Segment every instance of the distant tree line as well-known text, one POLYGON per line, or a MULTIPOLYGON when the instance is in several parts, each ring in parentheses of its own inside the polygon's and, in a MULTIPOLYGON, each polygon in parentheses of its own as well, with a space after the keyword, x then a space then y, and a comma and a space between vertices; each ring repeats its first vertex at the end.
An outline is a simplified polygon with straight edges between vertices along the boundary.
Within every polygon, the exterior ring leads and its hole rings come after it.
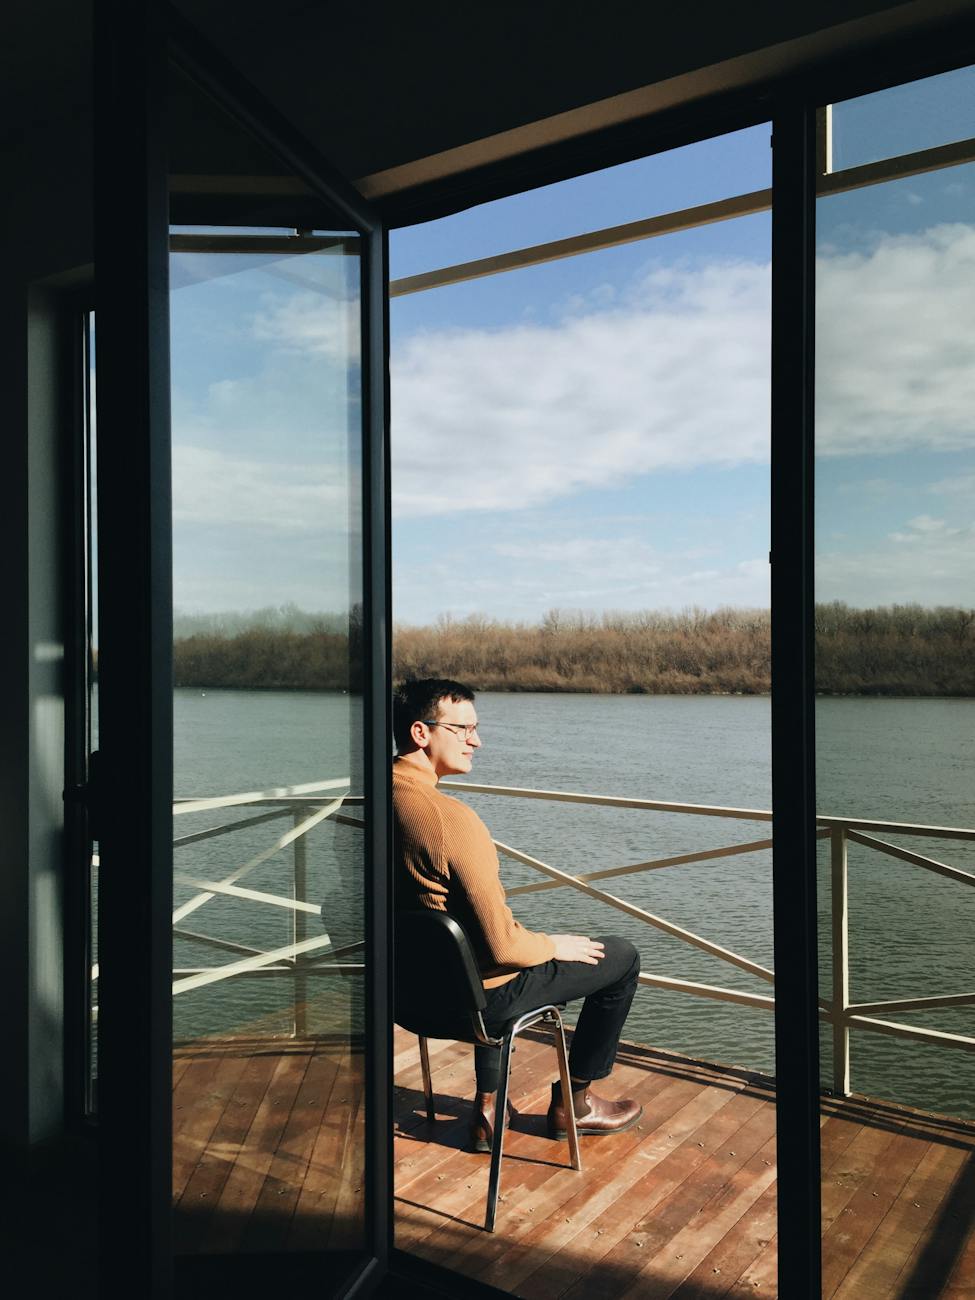
POLYGON ((226 611, 211 613, 189 613, 176 609, 173 618, 174 639, 181 640, 199 635, 231 638, 242 633, 256 630, 292 632, 296 633, 347 632, 350 614, 306 612, 291 601, 280 606, 270 606, 251 611, 226 611))
POLYGON ((701 693, 763 693, 769 690, 770 670, 769 616, 767 610, 725 609, 712 613, 692 609, 678 614, 655 612, 592 614, 551 610, 537 625, 513 624, 475 617, 457 621, 444 617, 433 627, 398 627, 394 641, 395 668, 399 677, 454 676, 488 691, 557 691, 672 694, 701 693))
MULTIPOLYGON (((693 609, 675 613, 653 611, 593 614, 552 610, 537 624, 507 622, 476 616, 459 620, 443 616, 431 627, 398 626, 394 634, 395 677, 458 677, 480 690, 668 694, 715 693, 764 694, 771 689, 770 616, 767 610, 725 608, 712 612, 693 609)), ((837 602, 816 606, 816 686, 821 694, 945 696, 975 696, 975 610, 902 605, 861 610, 837 602)), ((253 615, 214 615, 178 622, 174 653, 176 686, 348 690, 361 689, 362 613, 314 615, 286 607, 253 615)))
POLYGON ((174 682, 177 687, 225 687, 259 689, 356 690, 361 689, 361 678, 350 655, 349 619, 343 631, 329 630, 324 626, 306 631, 297 631, 282 627, 252 627, 230 634, 197 632, 174 640, 174 682))
POLYGON ((975 610, 952 607, 928 608, 913 604, 855 610, 840 602, 817 605, 815 615, 817 689, 820 693, 889 696, 975 696, 975 610))

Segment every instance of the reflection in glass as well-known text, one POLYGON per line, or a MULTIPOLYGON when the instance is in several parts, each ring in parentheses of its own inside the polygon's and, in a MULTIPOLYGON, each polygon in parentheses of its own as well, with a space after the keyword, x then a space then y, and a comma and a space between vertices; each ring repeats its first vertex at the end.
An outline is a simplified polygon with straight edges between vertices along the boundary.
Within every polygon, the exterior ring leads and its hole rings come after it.
POLYGON ((363 1243, 363 841, 362 837, 360 255, 358 237, 340 229, 318 199, 176 76, 173 103, 171 289, 175 809, 174 884, 173 1192, 177 1251, 188 1254, 356 1250, 363 1243))
POLYGON ((975 137, 975 69, 963 68, 837 103, 832 106, 832 170, 837 171, 975 137))
MULTIPOLYGON (((816 550, 817 806, 823 819, 820 844, 820 993, 827 1011, 822 1038, 823 1086, 822 1174, 824 1294, 860 1297, 940 1294, 971 1247, 973 1188, 965 1171, 975 1146, 971 908, 975 852, 975 627, 971 584, 975 495, 975 330, 970 306, 975 284, 975 169, 966 166, 818 200, 816 550)), ((905 133, 896 152, 914 145, 905 133)))
MULTIPOLYGON (((86 702, 85 707, 87 780, 92 780, 91 757, 98 749, 99 724, 98 703, 98 643, 97 554, 97 449, 95 312, 91 311, 85 315, 83 346, 84 438, 84 557, 86 666, 85 671, 86 702)), ((88 918, 87 951, 90 975, 88 990, 88 1061, 85 1110, 88 1115, 97 1114, 98 1044, 98 877, 100 861, 97 842, 92 841, 88 868, 88 918)))

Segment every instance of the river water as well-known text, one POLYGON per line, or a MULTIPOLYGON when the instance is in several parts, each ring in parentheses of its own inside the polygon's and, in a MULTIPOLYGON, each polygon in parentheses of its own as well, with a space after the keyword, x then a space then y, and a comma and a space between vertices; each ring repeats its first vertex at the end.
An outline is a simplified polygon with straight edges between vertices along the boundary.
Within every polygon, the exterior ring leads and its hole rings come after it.
MULTIPOLYGON (((753 809, 770 809, 770 710, 767 698, 483 694, 477 701, 483 740, 470 781, 753 809)), ((817 706, 819 812, 937 825, 975 826, 975 700, 826 699, 817 706)), ((180 690, 176 692, 176 796, 229 794, 343 776, 358 769, 358 702, 341 694, 180 690)), ((851 999, 856 1002, 972 991, 972 893, 969 887, 854 844, 850 849, 851 999)), ((763 839, 769 823, 464 794, 501 841, 553 865, 576 873, 763 839)), ((757 852, 619 877, 600 886, 611 893, 767 967, 772 965, 771 853, 757 852)), ((641 988, 628 1021, 626 1037, 700 1058, 775 1072, 771 1013, 676 992, 641 988)), ((767 994, 767 982, 568 888, 513 897, 511 906, 526 926, 553 931, 624 934, 639 946, 645 972, 767 994)), ((856 1031, 852 1037, 852 1080, 855 1091, 954 1115, 975 1116, 972 1053, 856 1031)), ((326 928, 336 944, 355 940, 362 922, 360 832, 328 820, 307 837, 307 897, 323 911, 305 922, 309 937, 326 928)), ((177 1036, 287 1023, 291 980, 248 977, 189 991, 175 999, 177 1036)), ((188 917, 183 927, 246 947, 267 948, 291 943, 291 913, 247 898, 215 898, 188 917)), ((276 821, 176 849, 176 904, 198 893, 194 880, 220 878, 268 847, 291 823, 276 821)), ((271 894, 290 894, 294 851, 285 847, 248 872, 241 885, 271 894)), ((975 872, 975 843, 884 836, 923 854, 975 872)), ((894 1015, 895 1020, 966 1035, 975 1033, 972 1007, 894 1015)), ((830 994, 829 858, 823 845, 820 878, 821 993, 830 994)), ((347 1008, 357 978, 330 974, 314 983, 325 1029, 330 1003, 347 1008)), ((230 958, 188 938, 176 942, 176 965, 187 969, 230 958)), ((237 811, 177 817, 177 836, 247 815, 237 811)), ((503 858, 503 879, 508 890, 541 879, 532 869, 503 858)), ((830 1037, 823 1033, 823 1082, 831 1081, 830 1037)))

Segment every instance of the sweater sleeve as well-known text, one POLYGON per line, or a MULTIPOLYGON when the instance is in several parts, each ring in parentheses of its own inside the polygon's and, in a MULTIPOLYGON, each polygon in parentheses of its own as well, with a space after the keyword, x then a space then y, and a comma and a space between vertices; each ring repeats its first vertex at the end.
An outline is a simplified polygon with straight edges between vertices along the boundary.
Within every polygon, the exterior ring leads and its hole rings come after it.
POLYGON ((555 950, 553 941, 547 934, 528 930, 515 919, 507 903, 501 882, 498 856, 487 827, 472 809, 452 799, 445 801, 444 814, 449 873, 454 881, 462 889, 479 924, 488 950, 498 968, 521 969, 541 964, 553 958, 555 950))

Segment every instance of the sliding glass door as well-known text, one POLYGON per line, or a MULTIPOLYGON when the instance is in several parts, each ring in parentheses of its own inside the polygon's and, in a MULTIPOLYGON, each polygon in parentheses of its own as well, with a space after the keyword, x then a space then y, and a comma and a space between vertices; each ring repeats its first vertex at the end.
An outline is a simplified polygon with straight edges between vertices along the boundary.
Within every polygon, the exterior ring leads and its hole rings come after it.
POLYGON ((968 1295, 975 1280, 975 1243, 972 1239, 975 1069, 973 918, 975 867, 975 610, 973 587, 975 476, 975 114, 975 70, 961 70, 829 106, 822 114, 816 222, 816 760, 819 862, 819 944, 822 1017, 822 1130, 823 1296, 853 1297, 968 1295))
MULTIPOLYGON (((139 237, 99 245, 101 404, 99 478, 101 737, 105 797, 100 880, 100 1047, 104 1174, 103 1280, 147 1294, 193 1296, 220 1279, 272 1280, 282 1269, 339 1295, 386 1254, 386 1193, 378 1155, 386 1099, 386 823, 388 760, 385 570, 385 241, 382 229, 351 188, 291 137, 257 96, 187 33, 116 15, 100 32, 100 55, 113 78, 100 113, 118 135, 139 136, 145 176, 139 237), (123 128, 116 118, 134 80, 145 109, 123 128)), ((98 198, 103 231, 120 199, 106 159, 98 198)))
POLYGON ((360 1252, 365 1243, 364 934, 362 547, 362 411, 360 370, 362 237, 181 75, 171 81, 171 235, 170 296, 173 421, 174 736, 173 993, 173 1189, 176 1251, 186 1255, 295 1251, 360 1252), (202 159, 198 140, 212 130, 248 156, 248 171, 228 197, 226 149, 202 159))

